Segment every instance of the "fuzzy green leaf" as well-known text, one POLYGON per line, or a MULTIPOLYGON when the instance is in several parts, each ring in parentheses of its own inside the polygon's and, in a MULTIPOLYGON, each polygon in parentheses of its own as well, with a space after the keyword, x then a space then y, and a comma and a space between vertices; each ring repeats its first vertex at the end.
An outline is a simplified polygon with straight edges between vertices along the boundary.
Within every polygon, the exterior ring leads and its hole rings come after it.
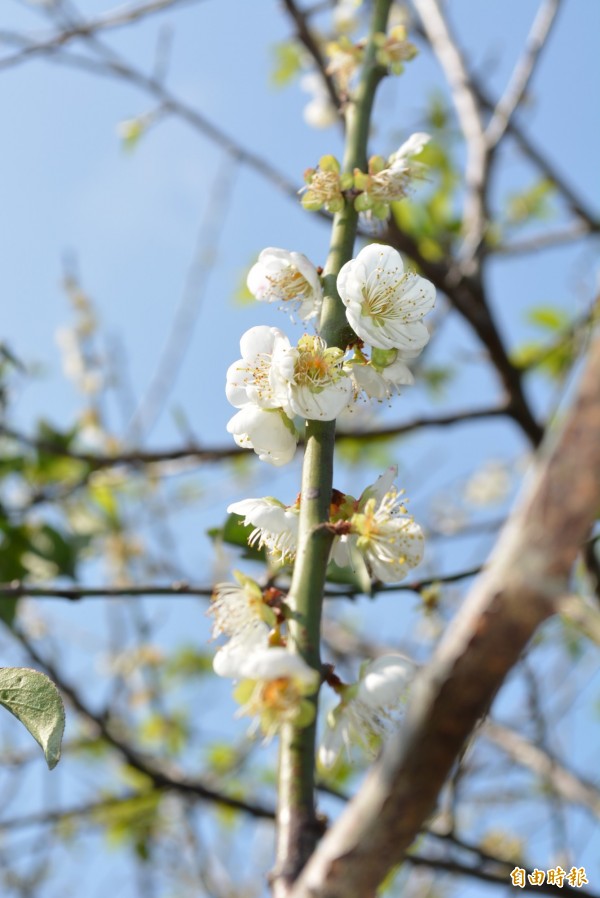
POLYGON ((46 675, 28 668, 0 668, 0 703, 20 721, 43 749, 49 769, 53 769, 60 759, 61 745, 65 722, 64 706, 58 689, 46 675))

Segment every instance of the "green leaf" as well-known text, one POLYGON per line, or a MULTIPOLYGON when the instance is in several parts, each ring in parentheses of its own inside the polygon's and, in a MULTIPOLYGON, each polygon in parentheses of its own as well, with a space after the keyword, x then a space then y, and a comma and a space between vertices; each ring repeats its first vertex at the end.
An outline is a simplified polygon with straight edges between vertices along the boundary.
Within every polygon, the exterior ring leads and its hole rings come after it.
POLYGON ((8 596, 0 599, 0 620, 4 622, 9 627, 11 627, 14 621, 16 615, 17 607, 20 601, 20 597, 12 597, 8 596))
POLYGON ((65 722, 64 706, 58 689, 46 675, 28 668, 0 668, 0 703, 18 719, 28 730, 43 750, 49 769, 53 769, 60 759, 61 745, 65 722))
POLYGON ((282 87, 289 83, 300 69, 302 60, 302 51, 299 45, 294 42, 285 42, 277 44, 273 47, 273 52, 275 59, 274 69, 271 74, 271 83, 277 87, 282 87))
POLYGON ((569 317, 565 310, 555 306, 545 305, 532 308, 527 311, 527 320, 532 324, 553 332, 558 331, 565 327, 568 323, 569 317))
POLYGON ((355 560, 355 568, 349 566, 341 567, 334 562, 330 562, 327 568, 326 579, 328 583, 347 585, 360 592, 366 595, 370 595, 372 591, 372 586, 371 579, 365 564, 358 555, 355 560))
POLYGON ((257 549, 248 545, 248 540, 255 527, 251 525, 244 525, 242 516, 232 513, 228 515, 223 527, 219 528, 213 528, 207 531, 210 538, 214 540, 220 540, 225 543, 243 548, 244 550, 242 557, 254 560, 266 561, 266 553, 265 549, 257 549))
POLYGON ((552 216, 553 210, 550 199, 554 191, 554 184, 547 179, 542 179, 523 191, 509 195, 507 202, 507 222, 512 225, 522 224, 532 219, 544 220, 552 216))

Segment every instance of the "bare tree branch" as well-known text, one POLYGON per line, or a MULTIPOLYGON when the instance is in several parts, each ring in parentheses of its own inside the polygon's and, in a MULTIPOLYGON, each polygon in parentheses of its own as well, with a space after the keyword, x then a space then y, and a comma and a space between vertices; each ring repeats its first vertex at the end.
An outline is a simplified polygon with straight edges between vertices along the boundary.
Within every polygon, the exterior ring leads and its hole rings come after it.
MULTIPOLYGON (((151 583, 127 586, 59 586, 52 584, 28 584, 19 580, 8 584, 0 584, 0 599, 24 597, 35 598, 61 598, 74 601, 90 598, 114 598, 151 596, 188 597, 211 597, 214 587, 192 584, 182 581, 166 584, 151 583)), ((373 594, 388 592, 409 591, 419 593, 428 586, 458 582, 476 576, 483 569, 479 566, 459 572, 395 584, 374 583, 372 589, 373 594)), ((348 588, 326 590, 325 597, 330 598, 352 598, 362 594, 360 590, 348 588)))
MULTIPOLYGON (((0 435, 13 440, 22 445, 41 452, 72 459, 86 464, 95 470, 122 465, 135 466, 149 465, 189 459, 204 463, 218 462, 230 458, 247 454, 248 450, 242 449, 234 445, 208 448, 200 445, 190 445, 155 451, 138 449, 129 450, 109 455, 72 450, 46 439, 40 439, 24 434, 0 423, 0 435)), ((436 416, 420 416, 402 423, 363 431, 349 432, 341 431, 336 434, 336 441, 353 440, 365 442, 405 435, 424 428, 452 426, 460 423, 499 417, 509 414, 509 409, 504 405, 496 405, 477 409, 458 411, 436 416)))
POLYGON ((492 247, 486 247, 486 254, 503 257, 536 253, 540 251, 575 242, 589 235, 591 231, 589 224, 583 220, 574 222, 559 230, 549 231, 528 237, 500 243, 492 247))
POLYGON ((282 0, 283 6, 295 24, 298 38, 313 59, 318 71, 322 78, 330 100, 332 104, 340 113, 340 122, 345 125, 345 117, 341 114, 342 104, 334 80, 327 70, 327 64, 317 41, 308 23, 306 12, 300 9, 295 0, 282 0))
POLYGON ((555 20, 561 0, 544 0, 539 8, 527 39, 523 54, 516 65, 504 94, 498 103, 485 132, 485 138, 488 150, 492 151, 499 143, 506 132, 511 119, 523 98, 546 43, 555 20))
MULTIPOLYGON (((465 181, 466 195, 463 212, 464 243, 458 255, 462 263, 471 261, 477 248, 481 246, 485 233, 487 217, 486 202, 486 183, 488 167, 488 149, 478 102, 472 86, 469 72, 460 50, 437 0, 412 0, 420 16, 424 31, 446 75, 467 148, 467 159, 465 169, 465 181)), ((466 264, 463 269, 468 273, 473 273, 466 264)))
POLYGON ((477 582, 425 671, 417 677, 402 733, 389 744, 358 793, 314 853, 292 892, 292 898, 356 898, 372 893, 393 865, 399 862, 434 807, 443 784, 463 745, 538 626, 554 612, 557 600, 565 592, 570 569, 596 515, 600 497, 600 336, 593 343, 572 405, 559 432, 546 438, 517 508, 504 529, 486 572, 477 582))
POLYGON ((488 719, 481 730, 481 735, 500 748, 518 764, 529 769, 541 779, 550 782, 554 790, 566 801, 583 806, 590 810, 596 817, 600 817, 600 788, 592 783, 581 778, 566 767, 546 750, 541 749, 512 729, 488 719))

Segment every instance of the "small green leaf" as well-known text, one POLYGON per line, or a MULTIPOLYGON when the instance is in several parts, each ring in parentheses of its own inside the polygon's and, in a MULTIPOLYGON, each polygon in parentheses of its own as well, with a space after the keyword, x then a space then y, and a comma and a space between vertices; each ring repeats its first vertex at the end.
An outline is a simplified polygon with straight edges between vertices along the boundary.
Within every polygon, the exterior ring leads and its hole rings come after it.
POLYGON ((566 311, 562 308, 550 305, 537 306, 528 310, 526 318, 529 322, 540 327, 554 332, 560 330, 568 325, 569 317, 566 311))
POLYGON ((302 62, 302 49, 296 42, 284 42, 273 46, 274 66, 271 76, 271 83, 277 87, 282 87, 289 83, 300 70, 302 62))
POLYGON ((354 568, 349 566, 341 567, 332 561, 328 564, 326 578, 328 583, 348 585, 355 590, 367 595, 372 594, 372 586, 371 579, 365 564, 358 555, 354 560, 355 564, 354 568))
POLYGON ((266 561, 266 553, 265 549, 257 549, 256 547, 248 545, 248 540, 255 527, 251 525, 244 525, 242 516, 233 513, 229 514, 223 527, 219 528, 212 528, 206 532, 212 540, 220 540, 225 543, 243 548, 244 551, 242 557, 254 560, 266 561))
POLYGON ((53 769, 60 759, 61 745, 65 722, 64 706, 58 689, 46 675, 28 668, 0 668, 0 703, 20 721, 43 749, 49 769, 53 769))

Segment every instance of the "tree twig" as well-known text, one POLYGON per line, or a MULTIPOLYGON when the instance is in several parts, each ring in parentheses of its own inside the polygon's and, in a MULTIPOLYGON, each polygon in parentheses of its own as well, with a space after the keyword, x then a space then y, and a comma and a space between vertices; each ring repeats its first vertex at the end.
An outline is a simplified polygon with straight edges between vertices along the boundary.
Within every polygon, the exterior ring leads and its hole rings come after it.
POLYGON ((505 91, 498 103, 486 128, 485 139, 489 151, 493 151, 505 134, 511 120, 525 94, 555 21, 561 0, 543 0, 539 8, 527 39, 523 55, 517 62, 505 91))

